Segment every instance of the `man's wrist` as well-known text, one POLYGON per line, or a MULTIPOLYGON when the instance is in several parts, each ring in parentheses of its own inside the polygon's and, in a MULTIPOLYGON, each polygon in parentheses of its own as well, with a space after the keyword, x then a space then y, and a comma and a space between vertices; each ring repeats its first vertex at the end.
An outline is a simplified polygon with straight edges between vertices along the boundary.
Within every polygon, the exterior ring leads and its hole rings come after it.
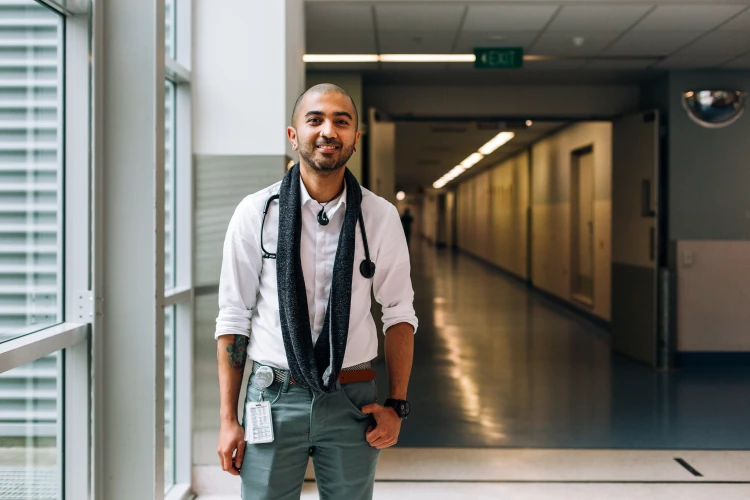
POLYGON ((225 413, 223 411, 220 415, 220 419, 222 424, 227 423, 233 424, 238 422, 238 417, 236 412, 229 412, 225 413))

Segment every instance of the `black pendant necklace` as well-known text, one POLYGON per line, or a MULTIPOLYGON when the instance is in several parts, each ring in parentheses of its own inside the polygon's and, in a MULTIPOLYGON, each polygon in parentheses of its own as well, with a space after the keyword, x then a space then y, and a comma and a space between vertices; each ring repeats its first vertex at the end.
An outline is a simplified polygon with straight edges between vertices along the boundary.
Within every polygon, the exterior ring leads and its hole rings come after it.
POLYGON ((324 226, 329 224, 329 220, 324 210, 324 206, 317 215, 317 219, 319 223, 319 224, 324 226))
POLYGON ((325 214, 325 209, 326 205, 331 202, 326 203, 325 205, 318 202, 321 206, 321 210, 320 211, 317 215, 317 219, 319 224, 325 226, 329 224, 329 219, 326 213, 325 214))

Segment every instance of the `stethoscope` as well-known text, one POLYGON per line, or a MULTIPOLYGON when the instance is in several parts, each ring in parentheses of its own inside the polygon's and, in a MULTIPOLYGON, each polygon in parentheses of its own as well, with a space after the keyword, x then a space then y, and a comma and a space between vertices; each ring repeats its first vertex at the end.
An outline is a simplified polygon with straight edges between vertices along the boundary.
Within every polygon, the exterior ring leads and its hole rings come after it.
MULTIPOLYGON (((370 258, 369 247, 367 241, 365 228, 361 209, 358 216, 360 230, 365 252, 365 260, 362 261, 359 267, 361 275, 366 279, 370 279, 374 277, 376 265, 370 258)), ((276 259, 276 253, 269 252, 264 248, 263 239, 264 227, 267 213, 271 203, 279 198, 279 194, 278 193, 271 196, 265 203, 261 225, 260 244, 263 259, 276 259)))

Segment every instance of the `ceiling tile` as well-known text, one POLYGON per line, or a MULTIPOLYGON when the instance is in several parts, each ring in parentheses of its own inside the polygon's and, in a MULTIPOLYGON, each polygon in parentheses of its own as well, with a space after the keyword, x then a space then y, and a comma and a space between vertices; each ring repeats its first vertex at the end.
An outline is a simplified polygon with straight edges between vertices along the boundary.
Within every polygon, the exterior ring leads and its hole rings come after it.
POLYGON ((543 29, 559 7, 552 5, 531 5, 527 6, 513 5, 471 5, 463 26, 463 31, 484 32, 492 31, 502 34, 507 31, 530 31, 543 29))
POLYGON ((719 58, 708 56, 692 56, 688 57, 684 56, 674 56, 661 61, 653 67, 660 69, 678 69, 693 70, 713 68, 718 67, 727 62, 730 58, 719 58))
POLYGON ((388 71, 426 71, 445 70, 448 63, 381 63, 382 69, 388 71))
POLYGON ((652 8, 648 5, 609 5, 605 6, 587 5, 565 6, 550 25, 548 30, 573 31, 577 30, 588 31, 622 31, 630 27, 652 8))
POLYGON ((703 31, 712 29, 741 11, 744 7, 737 5, 672 5, 657 7, 654 11, 636 26, 633 30, 640 31, 703 31))
POLYGON ((439 31, 418 31, 413 30, 409 31, 379 31, 379 42, 381 53, 388 54, 446 54, 451 52, 455 36, 454 33, 443 32, 439 31))
POLYGON ((724 25, 721 26, 720 30, 750 30, 750 8, 749 8, 743 12, 724 25))
POLYGON ((589 32, 575 31, 571 32, 561 31, 552 32, 547 30, 541 37, 530 49, 529 53, 541 55, 545 55, 568 56, 572 57, 581 56, 589 56, 598 54, 608 46, 617 37, 619 33, 614 31, 595 31, 589 32), (578 36, 583 37, 583 44, 577 47, 573 39, 578 36))
POLYGON ((378 63, 306 63, 305 67, 307 71, 315 72, 316 71, 349 71, 353 72, 358 71, 374 71, 379 69, 378 63))
POLYGON ((575 70, 583 67, 585 61, 579 60, 556 60, 539 61, 524 61, 524 69, 535 70, 575 70))
POLYGON ((675 31, 667 33, 663 32, 637 32, 631 31, 603 53, 609 55, 638 56, 663 56, 668 55, 693 40, 697 39, 703 33, 695 31, 675 31))
POLYGON ((305 3, 306 27, 307 32, 314 32, 338 30, 344 27, 348 30, 374 30, 374 26, 370 7, 361 5, 353 5, 345 3, 331 4, 305 3))
POLYGON ((654 59, 646 59, 619 60, 615 59, 599 59, 587 61, 583 67, 588 70, 590 69, 597 70, 642 70, 647 68, 654 63, 654 59))
POLYGON ((729 61, 722 66, 723 68, 732 69, 743 69, 750 70, 750 54, 741 57, 733 59, 729 61))
POLYGON ((461 5, 400 5, 380 4, 375 6, 378 30, 387 31, 406 31, 411 30, 418 26, 421 30, 440 31, 449 31, 455 34, 459 27, 465 7, 461 5))
POLYGON ((351 30, 342 31, 306 30, 306 53, 311 54, 373 54, 377 52, 374 33, 372 30, 351 31, 351 30))
POLYGON ((456 45, 455 53, 473 53, 475 47, 522 47, 526 48, 535 40, 538 35, 538 31, 512 32, 508 32, 501 34, 497 32, 463 32, 460 36, 456 45))
POLYGON ((709 55, 732 56, 737 56, 746 52, 750 51, 750 31, 716 31, 706 35, 678 52, 675 56, 694 56, 709 55))

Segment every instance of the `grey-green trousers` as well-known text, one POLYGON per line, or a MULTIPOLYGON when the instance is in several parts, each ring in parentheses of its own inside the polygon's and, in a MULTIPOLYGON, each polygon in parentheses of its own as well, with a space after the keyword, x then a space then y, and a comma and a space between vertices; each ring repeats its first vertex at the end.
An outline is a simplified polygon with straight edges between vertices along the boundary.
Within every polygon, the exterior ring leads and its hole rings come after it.
POLYGON ((374 417, 361 412, 360 408, 377 401, 376 382, 351 383, 340 386, 338 391, 328 394, 320 394, 296 385, 290 385, 288 380, 277 382, 263 390, 253 383, 255 375, 251 375, 247 390, 246 401, 259 401, 263 391, 263 400, 272 402, 274 442, 265 444, 247 444, 241 470, 242 500, 271 499, 276 500, 299 499, 309 458, 312 457, 317 484, 321 500, 363 500, 372 498, 375 473, 380 451, 370 446, 365 437, 368 426, 375 426, 374 417))

